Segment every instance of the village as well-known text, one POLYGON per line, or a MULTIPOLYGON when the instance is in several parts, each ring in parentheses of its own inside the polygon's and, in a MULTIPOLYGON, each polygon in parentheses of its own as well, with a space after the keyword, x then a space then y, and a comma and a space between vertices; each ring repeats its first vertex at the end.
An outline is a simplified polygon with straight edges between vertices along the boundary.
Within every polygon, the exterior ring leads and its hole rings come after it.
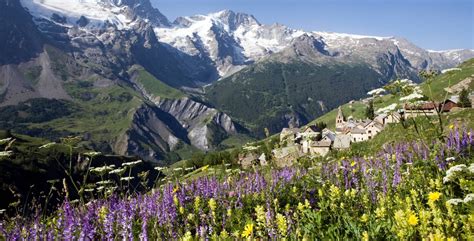
MULTIPOLYGON (((461 107, 459 95, 453 95, 443 102, 421 101, 412 104, 407 103, 403 105, 403 108, 395 110, 396 105, 390 106, 386 108, 379 109, 373 119, 356 119, 351 116, 346 117, 341 107, 338 108, 335 120, 335 129, 323 128, 317 125, 310 125, 299 128, 283 128, 279 136, 279 147, 272 150, 272 155, 276 165, 280 167, 285 166, 291 166, 294 161, 299 158, 305 156, 313 157, 318 156, 325 156, 332 150, 342 150, 349 149, 353 143, 363 142, 372 139, 389 125, 397 123, 405 119, 421 116, 430 116, 458 110, 461 107)), ((239 157, 239 161, 243 168, 258 164, 263 166, 268 165, 268 158, 263 154, 248 153, 239 157)), ((469 102, 474 104, 474 92, 469 93, 469 102)), ((361 101, 368 104, 370 98, 361 101)))

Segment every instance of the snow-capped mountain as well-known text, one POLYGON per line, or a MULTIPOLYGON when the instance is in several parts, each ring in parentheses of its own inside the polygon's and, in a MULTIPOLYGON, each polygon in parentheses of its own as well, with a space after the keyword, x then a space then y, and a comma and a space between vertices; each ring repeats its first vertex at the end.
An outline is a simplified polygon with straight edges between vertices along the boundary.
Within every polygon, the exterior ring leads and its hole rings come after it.
POLYGON ((208 58, 216 68, 221 77, 225 77, 273 53, 280 52, 291 44, 293 40, 304 34, 314 36, 320 40, 328 51, 343 55, 352 56, 356 55, 363 59, 371 59, 375 61, 373 53, 390 49, 393 53, 399 50, 413 68, 418 69, 433 68, 440 69, 456 65, 474 56, 474 50, 458 50, 433 52, 422 49, 404 39, 396 37, 384 37, 324 32, 307 32, 290 28, 279 24, 268 25, 262 24, 252 15, 225 10, 220 12, 203 15, 199 15, 188 17, 178 17, 171 27, 158 27, 154 29, 160 41, 166 43, 184 53, 193 56, 197 56, 204 59, 208 58))
POLYGON ((56 22, 68 26, 80 25, 81 27, 87 26, 92 29, 104 27, 111 23, 119 29, 128 29, 137 23, 137 18, 152 22, 155 26, 168 26, 169 22, 165 16, 160 13, 157 9, 153 8, 148 0, 70 0, 66 1, 60 0, 20 0, 22 5, 34 16, 36 20, 45 19, 51 19, 56 22))
POLYGON ((294 30, 280 24, 268 25, 260 24, 254 16, 247 14, 225 10, 220 12, 214 13, 207 15, 200 15, 188 17, 180 17, 174 22, 172 27, 156 27, 155 31, 160 41, 166 43, 183 52, 192 56, 199 56, 203 58, 209 58, 213 63, 217 69, 220 76, 225 76, 231 74, 245 66, 254 62, 269 54, 281 51, 296 37, 302 35, 304 31, 294 30))

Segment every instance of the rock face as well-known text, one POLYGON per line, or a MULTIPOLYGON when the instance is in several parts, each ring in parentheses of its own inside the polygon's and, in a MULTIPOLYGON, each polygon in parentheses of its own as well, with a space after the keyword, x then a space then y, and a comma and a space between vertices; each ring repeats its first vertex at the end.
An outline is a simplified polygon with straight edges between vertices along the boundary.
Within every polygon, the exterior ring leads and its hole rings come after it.
POLYGON ((218 143, 229 136, 237 133, 237 129, 234 123, 230 117, 224 113, 188 98, 184 98, 180 99, 174 100, 165 99, 156 103, 159 108, 177 119, 182 126, 182 127, 186 129, 188 133, 188 137, 192 145, 197 147, 202 150, 209 150, 215 146, 218 143))

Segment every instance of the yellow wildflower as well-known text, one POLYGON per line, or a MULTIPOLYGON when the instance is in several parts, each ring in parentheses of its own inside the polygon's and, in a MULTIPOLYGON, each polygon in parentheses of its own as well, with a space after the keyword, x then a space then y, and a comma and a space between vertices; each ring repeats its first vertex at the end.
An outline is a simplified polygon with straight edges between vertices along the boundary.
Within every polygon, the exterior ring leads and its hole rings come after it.
POLYGON ((368 221, 368 215, 367 214, 363 214, 360 219, 361 221, 365 223, 366 222, 368 221))
POLYGON ((442 193, 436 192, 430 192, 428 195, 428 199, 430 202, 434 202, 438 200, 440 198, 441 194, 442 193))
POLYGON ((369 236, 367 231, 364 231, 362 235, 362 240, 365 241, 369 241, 369 236))
POLYGON ((407 221, 409 225, 414 226, 416 226, 418 223, 418 219, 416 215, 412 214, 409 215, 411 216, 409 216, 407 221))
POLYGON ((105 219, 108 212, 108 208, 106 206, 102 206, 99 211, 99 221, 102 223, 105 219))
POLYGON ((207 166, 204 166, 200 169, 203 171, 207 170, 209 167, 209 165, 205 165, 207 166))
POLYGON ((354 161, 351 162, 351 167, 355 166, 356 164, 356 162, 354 161))
POLYGON ((305 208, 305 207, 300 201, 297 206, 297 209, 301 212, 303 212, 305 208))
POLYGON ((227 217, 231 217, 232 215, 232 209, 230 208, 228 208, 227 211, 226 215, 227 213, 227 217))
POLYGON ((253 233, 253 229, 254 225, 253 223, 248 223, 244 228, 244 230, 242 232, 242 237, 245 238, 251 237, 253 233))
POLYGON ((194 207, 197 212, 200 208, 200 203, 201 199, 200 201, 200 196, 196 196, 194 202, 194 207))
POLYGON ((450 124, 452 125, 449 125, 449 129, 454 129, 454 124, 450 124))
POLYGON ((229 237, 229 234, 225 229, 221 231, 220 236, 222 238, 225 240, 226 239, 229 237))
POLYGON ((173 196, 173 201, 176 206, 180 205, 179 204, 179 201, 176 195, 173 196))
POLYGON ((386 215, 385 214, 386 211, 384 207, 379 207, 381 208, 377 208, 375 211, 376 217, 378 218, 382 218, 386 215))
POLYGON ((190 231, 187 231, 184 236, 183 236, 181 240, 184 241, 191 241, 193 239, 192 235, 190 231))
POLYGON ((449 241, 456 241, 456 238, 452 237, 450 237, 446 240, 449 241))
POLYGON ((181 206, 179 208, 179 212, 180 214, 184 214, 185 209, 183 208, 185 207, 181 206))
POLYGON ((259 205, 258 204, 255 208, 256 216, 257 223, 262 224, 264 224, 266 220, 265 210, 263 206, 259 205))
POLYGON ((278 212, 276 216, 277 226, 279 231, 282 236, 286 236, 287 230, 287 224, 285 216, 279 213, 278 212))
POLYGON ((208 201, 208 205, 211 211, 215 211, 215 210, 217 206, 217 204, 214 198, 212 198, 208 201))

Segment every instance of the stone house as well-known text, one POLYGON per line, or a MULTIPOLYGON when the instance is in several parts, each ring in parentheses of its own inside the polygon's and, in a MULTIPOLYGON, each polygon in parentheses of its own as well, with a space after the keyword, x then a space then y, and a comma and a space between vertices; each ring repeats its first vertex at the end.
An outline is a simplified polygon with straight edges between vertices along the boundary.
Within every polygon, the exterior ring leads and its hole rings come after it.
POLYGON ((439 103, 428 102, 424 102, 420 104, 405 104, 403 112, 405 118, 415 117, 419 116, 423 116, 427 115, 428 116, 432 116, 437 114, 437 108, 439 108, 439 103))
POLYGON ((333 149, 339 150, 346 149, 350 148, 351 141, 351 137, 350 135, 346 135, 342 134, 340 135, 336 135, 334 140, 333 143, 333 149))
POLYGON ((331 147, 332 142, 330 141, 312 141, 309 147, 309 151, 308 153, 312 155, 326 156, 329 152, 331 147))

